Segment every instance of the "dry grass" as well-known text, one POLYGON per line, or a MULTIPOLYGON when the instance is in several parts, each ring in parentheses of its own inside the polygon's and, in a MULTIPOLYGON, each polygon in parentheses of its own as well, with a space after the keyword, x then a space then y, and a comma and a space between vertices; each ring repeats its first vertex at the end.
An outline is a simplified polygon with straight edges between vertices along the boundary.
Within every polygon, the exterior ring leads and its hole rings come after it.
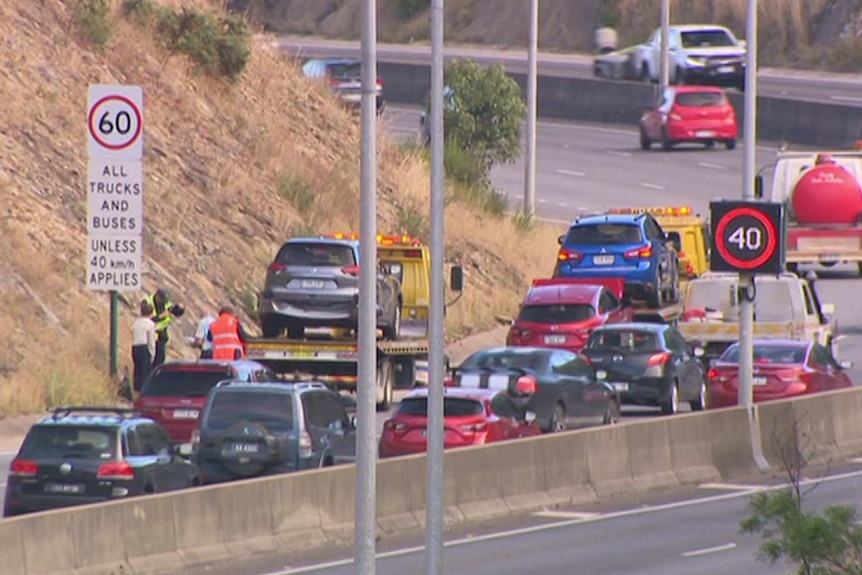
MULTIPOLYGON (((0 415, 34 411, 50 404, 110 401, 114 390, 105 376, 108 360, 108 295, 88 292, 84 286, 86 149, 82 131, 87 87, 91 83, 141 84, 146 94, 145 290, 165 285, 189 311, 172 330, 171 354, 189 354, 181 336, 192 333, 201 311, 231 301, 237 309, 248 309, 249 293, 262 284, 265 266, 283 241, 292 235, 358 227, 359 138, 356 121, 343 111, 322 86, 303 81, 295 67, 260 38, 241 83, 230 85, 191 74, 191 65, 181 57, 165 58, 150 33, 114 15, 114 34, 104 50, 95 49, 74 35, 72 0, 10 0, 0 3, 0 35, 7 46, 0 112, 0 147, 5 151, 0 176, 0 229, 4 249, 0 251, 0 325, 5 337, 0 350, 0 415), (304 216, 279 187, 286 179, 303 182, 316 193, 304 216)), ((532 277, 547 274, 553 263, 556 231, 539 227, 528 235, 506 218, 494 219, 458 202, 449 204, 447 262, 464 264, 468 288, 464 299, 450 310, 450 333, 464 334, 494 326, 494 315, 509 315, 532 277)), ((380 231, 401 232, 408 222, 427 234, 428 172, 422 160, 390 144, 384 129, 380 135, 378 215, 380 231)), ((140 293, 123 294, 120 353, 123 366, 128 364, 128 331, 140 293)))

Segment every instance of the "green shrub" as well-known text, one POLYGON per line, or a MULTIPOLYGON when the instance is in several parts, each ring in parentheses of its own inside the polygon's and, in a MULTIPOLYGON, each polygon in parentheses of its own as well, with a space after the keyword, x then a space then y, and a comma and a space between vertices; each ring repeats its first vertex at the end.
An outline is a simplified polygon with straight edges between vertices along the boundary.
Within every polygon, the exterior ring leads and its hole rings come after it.
POLYGON ((307 215, 315 205, 316 195, 311 185, 304 178, 294 175, 283 175, 278 182, 278 193, 285 199, 302 215, 307 215))
POLYGON ((444 163, 446 176, 453 181, 466 186, 482 186, 487 185, 487 174, 482 157, 468 151, 456 141, 450 139, 444 145, 444 163))
POLYGON ((111 0, 78 0, 74 10, 74 19, 81 35, 87 41, 100 47, 104 47, 112 37, 113 27, 110 19, 111 5, 111 0))
POLYGON ((512 221, 517 229, 522 232, 529 232, 533 230, 535 225, 535 218, 530 214, 524 211, 520 211, 512 216, 512 221))
POLYGON ((409 20, 421 12, 427 10, 430 6, 430 0, 397 0, 397 13, 400 20, 405 21, 409 20))

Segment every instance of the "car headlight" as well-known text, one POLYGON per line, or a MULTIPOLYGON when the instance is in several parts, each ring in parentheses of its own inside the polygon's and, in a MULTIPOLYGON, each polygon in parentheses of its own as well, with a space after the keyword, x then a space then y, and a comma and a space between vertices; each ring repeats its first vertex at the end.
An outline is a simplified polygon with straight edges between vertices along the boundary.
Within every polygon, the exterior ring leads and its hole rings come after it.
POLYGON ((687 57, 685 62, 689 65, 694 66, 705 66, 706 64, 706 60, 702 58, 694 57, 687 57))
POLYGON ((604 370, 597 370, 596 373, 596 379, 602 381, 607 379, 607 372, 604 370))

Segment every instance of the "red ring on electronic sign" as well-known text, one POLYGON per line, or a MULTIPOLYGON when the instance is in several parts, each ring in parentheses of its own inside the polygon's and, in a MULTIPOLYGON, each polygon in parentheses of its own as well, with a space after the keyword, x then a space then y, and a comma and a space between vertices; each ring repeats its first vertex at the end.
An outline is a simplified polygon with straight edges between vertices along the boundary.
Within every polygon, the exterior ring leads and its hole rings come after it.
POLYGON ((760 267, 773 257, 777 248, 777 232, 771 220, 760 211, 746 207, 741 207, 729 211, 719 222, 715 230, 716 249, 725 261, 737 268, 748 270, 760 267), (724 238, 724 232, 731 222, 737 218, 747 216, 752 217, 763 225, 767 233, 767 244, 763 253, 755 259, 749 261, 741 260, 731 254, 727 249, 724 238))
POLYGON ((97 101, 92 107, 88 121, 89 130, 91 135, 102 147, 112 150, 122 150, 130 147, 138 141, 141 135, 143 126, 143 120, 141 111, 138 107, 135 102, 123 95, 113 94, 104 97, 97 101), (99 135, 94 123, 100 106, 112 100, 117 100, 129 106, 134 113, 137 123, 136 130, 130 139, 125 142, 118 144, 111 144, 103 140, 99 135))

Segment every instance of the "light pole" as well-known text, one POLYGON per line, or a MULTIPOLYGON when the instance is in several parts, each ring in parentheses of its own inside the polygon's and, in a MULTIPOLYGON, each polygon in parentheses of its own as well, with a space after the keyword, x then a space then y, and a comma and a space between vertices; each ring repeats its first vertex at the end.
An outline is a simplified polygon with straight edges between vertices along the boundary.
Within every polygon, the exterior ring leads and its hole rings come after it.
POLYGON ((536 151, 537 129, 537 66, 539 15, 539 0, 531 0, 530 15, 530 26, 528 56, 527 93, 527 104, 525 165, 524 200, 524 213, 528 216, 535 215, 536 193, 536 151))

